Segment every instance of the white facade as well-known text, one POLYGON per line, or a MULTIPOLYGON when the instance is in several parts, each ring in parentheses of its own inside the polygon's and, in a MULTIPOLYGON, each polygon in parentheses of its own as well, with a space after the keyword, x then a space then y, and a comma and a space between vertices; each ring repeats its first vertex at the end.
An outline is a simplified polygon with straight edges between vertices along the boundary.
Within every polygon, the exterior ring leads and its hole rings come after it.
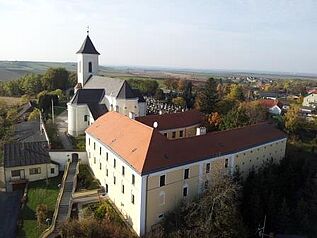
POLYGON ((73 136, 77 136, 83 134, 84 134, 85 130, 88 126, 94 122, 94 119, 87 105, 85 104, 80 105, 68 103, 67 105, 68 117, 68 134, 72 135, 73 136))
POLYGON ((270 108, 269 107, 269 112, 272 114, 276 115, 280 115, 282 111, 280 107, 276 105, 274 106, 270 108))
POLYGON ((100 55, 94 54, 85 54, 79 53, 77 57, 77 71, 78 83, 81 83, 82 86, 84 86, 90 76, 93 75, 97 74, 99 67, 98 56, 100 55))
MULTIPOLYGON (((201 193, 207 177, 204 173, 206 164, 218 161, 228 161, 228 173, 233 175, 234 169, 238 167, 243 171, 250 171, 253 169, 257 170, 266 161, 273 160, 276 164, 285 156, 286 138, 281 139, 233 153, 188 164, 141 176, 127 161, 122 158, 108 146, 86 133, 86 147, 89 165, 96 177, 105 188, 109 197, 114 203, 139 236, 145 235, 150 229, 152 224, 148 224, 147 217, 147 212, 148 204, 156 205, 151 200, 148 188, 149 179, 162 175, 168 175, 176 171, 199 165, 199 181, 198 186, 191 187, 191 185, 184 183, 184 186, 188 187, 189 191, 197 194, 201 193), (244 164, 241 160, 245 155, 248 159, 252 158, 252 162, 244 164), (132 176, 134 176, 134 185, 133 182, 132 176)), ((161 187, 163 188, 167 194, 166 187, 161 187)), ((244 178, 248 174, 242 174, 244 178)), ((172 203, 172 201, 166 201, 166 203, 172 203)))
POLYGON ((302 105, 308 107, 312 107, 314 108, 317 103, 317 93, 312 93, 310 94, 305 97, 304 97, 302 105), (311 104, 316 104, 314 105, 311 104))
POLYGON ((92 137, 86 134, 86 148, 88 156, 88 162, 94 174, 106 191, 109 197, 131 225, 138 235, 142 235, 141 222, 141 217, 143 217, 142 213, 145 213, 140 209, 145 203, 145 190, 142 196, 142 188, 144 188, 144 182, 141 176, 136 172, 132 166, 131 166, 117 154, 108 147, 92 137))

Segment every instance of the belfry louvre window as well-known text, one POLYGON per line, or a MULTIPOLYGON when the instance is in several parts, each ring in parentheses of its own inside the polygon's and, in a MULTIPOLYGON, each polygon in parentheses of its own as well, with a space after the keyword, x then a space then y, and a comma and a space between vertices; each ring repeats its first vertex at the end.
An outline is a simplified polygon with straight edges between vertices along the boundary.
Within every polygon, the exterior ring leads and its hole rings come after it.
POLYGON ((165 175, 161 175, 160 178, 160 187, 165 186, 165 175))
POLYGON ((92 62, 89 62, 88 65, 88 69, 89 73, 92 73, 92 62))

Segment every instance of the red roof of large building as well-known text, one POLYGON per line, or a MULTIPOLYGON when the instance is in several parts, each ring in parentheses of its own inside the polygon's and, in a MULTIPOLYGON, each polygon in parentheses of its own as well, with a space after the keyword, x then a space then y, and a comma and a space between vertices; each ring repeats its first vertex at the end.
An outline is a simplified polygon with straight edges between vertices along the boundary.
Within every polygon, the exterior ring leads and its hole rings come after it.
POLYGON ((142 123, 151 127, 153 127, 154 122, 158 122, 158 126, 157 129, 161 131, 164 130, 174 129, 179 128, 183 128, 199 124, 201 124, 203 120, 203 114, 200 112, 196 110, 189 110, 189 111, 174 113, 158 115, 149 115, 141 117, 137 117, 136 120, 142 123))
POLYGON ((116 112, 109 112, 98 118, 86 131, 87 134, 100 141, 117 154, 135 169, 139 174, 143 175, 203 160, 210 158, 233 153, 281 139, 286 137, 285 133, 275 128, 272 124, 262 123, 240 128, 225 131, 210 133, 204 135, 175 140, 168 140, 164 135, 160 134, 158 130, 122 115, 116 112))

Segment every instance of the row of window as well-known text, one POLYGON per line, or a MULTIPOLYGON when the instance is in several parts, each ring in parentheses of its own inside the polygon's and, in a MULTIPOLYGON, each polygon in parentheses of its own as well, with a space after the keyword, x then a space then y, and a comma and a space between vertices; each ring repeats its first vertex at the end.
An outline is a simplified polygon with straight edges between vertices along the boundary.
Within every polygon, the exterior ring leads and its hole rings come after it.
MULTIPOLYGON (((160 178, 160 187, 165 186, 166 180, 166 175, 161 175, 160 178)), ((189 174, 190 170, 191 169, 187 168, 185 169, 184 170, 184 174, 183 179, 187 179, 189 178, 189 174)), ((210 163, 206 163, 205 172, 206 174, 210 173, 211 164, 210 163)), ((226 168, 230 167, 229 166, 229 159, 225 159, 224 166, 226 168)))
MULTIPOLYGON (((125 176, 126 172, 125 174, 125 166, 122 166, 121 168, 121 172, 122 176, 125 176)), ((132 176, 131 182, 134 186, 135 184, 135 176, 133 173, 132 176)), ((117 167, 117 163, 115 158, 114 157, 113 164, 113 168, 116 168, 117 167)), ((109 159, 109 155, 107 151, 106 153, 106 159, 107 163, 109 159)), ((102 147, 99 147, 99 155, 102 155, 102 147)), ((99 169, 102 170, 102 164, 100 161, 99 165, 99 169)), ((96 148, 96 144, 94 141, 94 151, 96 148)), ((96 157, 94 157, 94 164, 96 164, 96 157)), ((108 169, 106 169, 106 174, 108 177, 108 169)), ((90 137, 88 140, 89 146, 90 144, 90 137)), ((89 157, 91 157, 90 151, 89 153, 89 157)))
MULTIPOLYGON (((131 193, 131 203, 134 204, 135 204, 135 198, 134 194, 131 193)), ((122 194, 125 194, 125 187, 123 183, 121 186, 121 190, 122 194)), ((109 191, 109 187, 107 183, 105 186, 105 192, 108 193, 109 191)), ((113 176, 113 182, 115 186, 116 184, 116 176, 113 176)))
MULTIPOLYGON (((20 169, 22 170, 12 170, 11 172, 11 176, 14 177, 21 177, 19 176, 24 175, 24 169, 20 169)), ((32 175, 41 174, 41 168, 39 167, 35 168, 30 168, 29 170, 29 174, 32 175)), ((54 174, 55 172, 55 168, 51 168, 50 172, 52 173, 50 174, 54 174)))
MULTIPOLYGON (((180 131, 179 132, 179 136, 180 138, 184 137, 184 131, 182 130, 180 131)), ((172 138, 176 138, 176 131, 173 131, 172 134, 172 138)), ((168 133, 164 133, 164 136, 167 137, 168 133)))

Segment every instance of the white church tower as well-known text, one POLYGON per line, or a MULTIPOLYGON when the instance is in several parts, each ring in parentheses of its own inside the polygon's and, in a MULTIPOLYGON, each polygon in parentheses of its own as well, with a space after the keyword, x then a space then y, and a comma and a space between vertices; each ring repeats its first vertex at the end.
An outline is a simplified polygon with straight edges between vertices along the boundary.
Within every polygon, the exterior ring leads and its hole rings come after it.
POLYGON ((85 84, 91 75, 95 75, 98 72, 99 68, 98 58, 100 54, 95 48, 89 36, 89 31, 87 31, 87 36, 81 47, 77 52, 77 62, 78 64, 77 71, 79 87, 84 87, 85 84))

